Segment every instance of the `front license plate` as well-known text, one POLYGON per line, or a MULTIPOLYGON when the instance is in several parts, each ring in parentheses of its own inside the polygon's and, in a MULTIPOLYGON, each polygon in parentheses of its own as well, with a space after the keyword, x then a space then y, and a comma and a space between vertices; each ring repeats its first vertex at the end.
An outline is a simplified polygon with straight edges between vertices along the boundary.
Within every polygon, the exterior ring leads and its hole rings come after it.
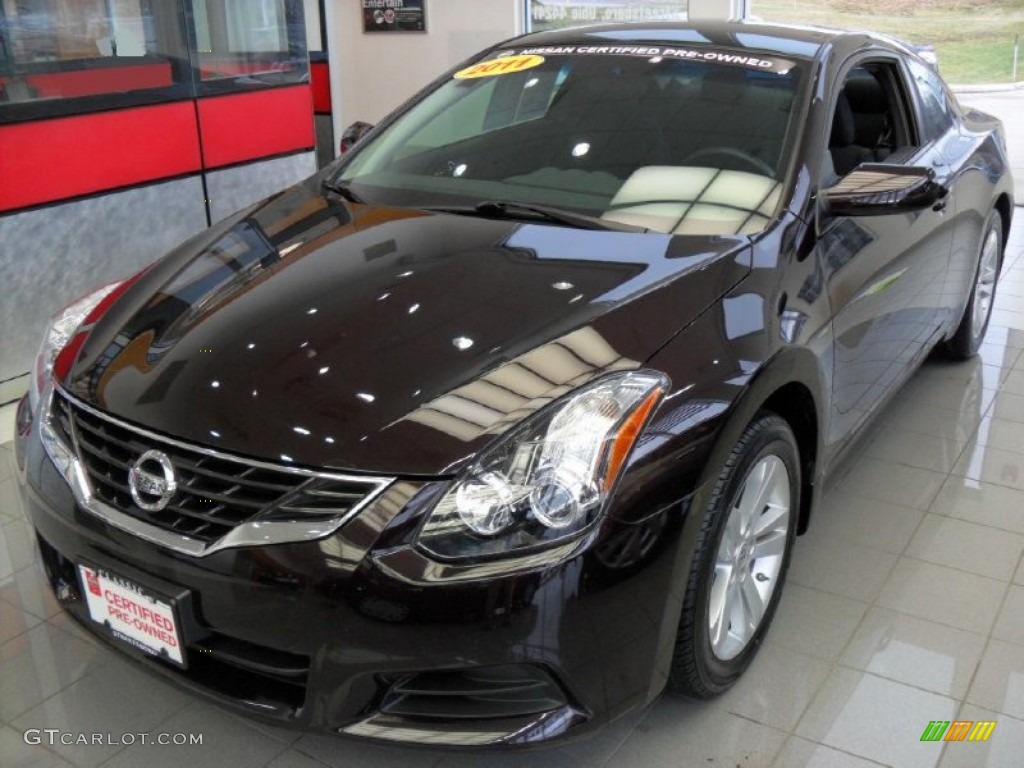
POLYGON ((83 593, 86 597, 90 618, 105 627, 112 636, 144 652, 170 661, 181 666, 185 666, 180 633, 173 605, 169 602, 158 599, 142 587, 128 580, 104 570, 80 564, 79 569, 83 593))

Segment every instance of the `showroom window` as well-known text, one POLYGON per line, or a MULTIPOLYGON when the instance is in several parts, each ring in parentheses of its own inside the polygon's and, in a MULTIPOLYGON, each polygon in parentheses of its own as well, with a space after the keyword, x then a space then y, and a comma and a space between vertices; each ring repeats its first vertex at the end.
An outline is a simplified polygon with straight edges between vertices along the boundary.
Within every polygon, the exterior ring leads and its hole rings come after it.
POLYGON ((183 11, 177 4, 150 0, 0 0, 0 122, 66 113, 71 99, 86 110, 189 96, 191 75, 184 36, 183 11))
POLYGON ((193 0, 191 5, 199 88, 201 94, 261 85, 275 85, 301 82, 308 79, 308 74, 303 3, 299 0, 193 0))
POLYGON ((303 0, 58 0, 0 0, 0 124, 185 99, 197 96, 306 82, 309 78, 303 0))
POLYGON ((688 0, 619 0, 615 2, 595 2, 591 0, 528 0, 527 19, 529 31, 539 31, 591 23, 610 23, 648 21, 686 21, 688 0))
POLYGON ((953 84, 994 84, 1011 82, 1016 72, 1019 80, 1019 50, 1015 69, 1015 43, 1019 37, 1024 40, 1024 6, 1017 0, 897 0, 882 4, 876 0, 748 0, 748 20, 870 30, 891 35, 907 43, 927 61, 935 63, 946 82, 953 84))

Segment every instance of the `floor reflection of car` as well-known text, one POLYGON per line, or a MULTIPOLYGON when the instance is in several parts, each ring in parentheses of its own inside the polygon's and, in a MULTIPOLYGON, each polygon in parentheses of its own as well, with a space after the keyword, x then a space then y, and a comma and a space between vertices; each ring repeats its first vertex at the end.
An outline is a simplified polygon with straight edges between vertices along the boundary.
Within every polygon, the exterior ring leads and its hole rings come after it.
POLYGON ((961 111, 934 70, 894 41, 860 34, 745 24, 573 28, 508 40, 440 79, 376 128, 352 132, 349 152, 318 175, 232 216, 124 282, 104 287, 63 310, 47 330, 30 393, 20 406, 17 454, 30 515, 54 592, 70 615, 149 668, 229 706, 279 723, 382 740, 454 745, 515 745, 587 731, 648 702, 664 689, 705 698, 726 691, 750 664, 773 620, 796 536, 809 525, 824 479, 887 401, 933 349, 962 360, 975 354, 985 334, 1014 201, 1002 129, 994 117, 961 111))

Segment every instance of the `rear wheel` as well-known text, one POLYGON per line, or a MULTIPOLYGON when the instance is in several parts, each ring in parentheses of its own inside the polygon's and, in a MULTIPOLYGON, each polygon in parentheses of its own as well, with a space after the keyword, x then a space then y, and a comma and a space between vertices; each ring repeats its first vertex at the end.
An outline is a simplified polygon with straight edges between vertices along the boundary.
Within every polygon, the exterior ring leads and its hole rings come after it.
POLYGON ((992 211, 986 223, 981 240, 978 265, 973 289, 960 324, 952 338, 944 343, 943 352, 952 359, 965 360, 975 356, 982 342, 991 316, 1003 250, 1002 237, 1002 220, 998 211, 992 211))
POLYGON ((711 502, 704 513, 689 576, 668 687, 675 692, 704 699, 724 692, 736 681, 754 657, 771 622, 780 596, 795 536, 800 488, 800 465, 797 444, 788 423, 774 414, 761 413, 746 429, 721 470, 711 502))

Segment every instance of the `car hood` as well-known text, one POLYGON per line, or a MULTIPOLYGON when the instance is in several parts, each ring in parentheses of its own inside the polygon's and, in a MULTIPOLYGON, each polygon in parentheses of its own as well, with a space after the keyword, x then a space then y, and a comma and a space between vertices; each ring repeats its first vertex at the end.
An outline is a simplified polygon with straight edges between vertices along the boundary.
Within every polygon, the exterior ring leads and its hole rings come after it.
POLYGON ((453 471, 491 439, 553 399, 609 371, 634 369, 749 271, 750 249, 746 239, 677 237, 658 234, 594 231, 345 202, 320 190, 315 177, 198 235, 138 276, 96 323, 61 384, 77 397, 112 415, 161 433, 231 453, 305 466, 406 475, 441 475, 453 471))

